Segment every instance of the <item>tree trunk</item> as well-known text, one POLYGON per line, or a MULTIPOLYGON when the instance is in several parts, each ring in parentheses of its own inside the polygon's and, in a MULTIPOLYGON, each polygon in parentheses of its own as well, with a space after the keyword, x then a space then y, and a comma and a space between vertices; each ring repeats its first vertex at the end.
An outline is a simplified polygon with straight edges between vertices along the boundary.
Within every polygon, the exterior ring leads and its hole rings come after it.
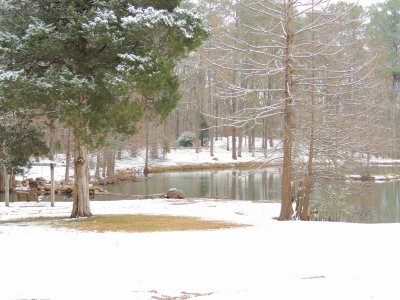
MULTIPOLYGON (((209 69, 207 70, 208 90, 208 100, 210 109, 212 113, 215 106, 214 103, 214 99, 212 95, 212 86, 211 73, 209 69)), ((214 157, 214 143, 215 129, 212 125, 209 129, 209 133, 210 149, 210 156, 214 157)), ((209 124, 212 124, 212 119, 209 119, 209 124)))
POLYGON ((265 152, 267 151, 268 147, 268 120, 266 117, 263 121, 263 133, 262 146, 265 152))
POLYGON ((92 216, 90 208, 89 191, 89 182, 88 159, 88 153, 86 147, 77 135, 74 129, 74 137, 75 141, 74 152, 74 182, 73 203, 73 207, 71 215, 71 218, 83 217, 87 217, 92 216))
POLYGON ((214 156, 214 128, 212 127, 209 132, 210 132, 210 156, 214 156))
POLYGON ((159 158, 158 151, 159 153, 158 144, 158 139, 157 128, 154 126, 152 126, 152 135, 151 152, 151 156, 150 154, 151 159, 157 159, 159 158))
POLYGON ((3 193, 5 190, 5 177, 4 168, 2 165, 0 168, 0 193, 3 193))
POLYGON ((252 130, 251 134, 252 136, 252 147, 251 151, 252 153, 252 157, 255 157, 255 148, 256 136, 255 127, 253 127, 252 130))
POLYGON ((68 128, 67 148, 66 151, 66 164, 65 175, 64 180, 65 184, 69 184, 69 177, 71 154, 71 135, 70 128, 68 128))
POLYGON ((48 150, 49 148, 48 158, 53 161, 54 159, 55 149, 54 145, 55 143, 54 139, 55 133, 55 124, 54 119, 50 121, 49 127, 50 133, 49 131, 48 142, 48 150))
POLYGON ((101 174, 102 178, 106 178, 107 164, 106 165, 107 150, 104 148, 102 151, 101 168, 102 168, 101 170, 101 174))
POLYGON ((180 113, 177 109, 176 111, 176 116, 175 121, 176 119, 175 126, 175 139, 178 139, 180 135, 180 117, 181 119, 180 113))
POLYGON ((122 148, 120 147, 118 147, 117 154, 117 159, 120 160, 122 159, 122 148))
MULTIPOLYGON (((316 83, 315 79, 316 75, 314 70, 316 69, 315 64, 315 59, 316 58, 312 57, 311 62, 311 69, 313 70, 311 73, 311 90, 310 101, 311 99, 310 107, 311 111, 310 118, 310 126, 309 149, 307 167, 307 173, 304 182, 304 186, 300 193, 301 193, 301 197, 299 198, 299 202, 297 214, 300 219, 306 221, 310 220, 309 208, 310 200, 313 184, 313 168, 314 170, 313 161, 314 157, 315 137, 315 130, 316 122, 315 118, 316 102, 316 83)), ((312 33, 312 40, 313 46, 315 43, 315 30, 312 33)), ((314 8, 312 11, 312 23, 314 20, 314 8)), ((314 2, 312 2, 312 6, 314 7, 314 2)))
POLYGON ((242 131, 240 128, 240 132, 238 138, 238 157, 242 157, 242 153, 243 139, 242 131))
POLYGON ((145 129, 145 158, 144 173, 145 175, 149 173, 148 161, 149 159, 149 128, 148 123, 146 120, 145 129))
POLYGON ((300 198, 298 215, 301 220, 309 220, 310 218, 309 210, 310 196, 312 191, 313 183, 313 162, 314 154, 315 132, 315 85, 312 89, 311 102, 312 107, 311 108, 311 125, 310 134, 309 149, 307 167, 307 172, 306 177, 304 181, 304 192, 301 199, 300 198))
POLYGON ((283 136, 283 162, 281 184, 281 208, 279 220, 290 220, 293 214, 292 199, 292 193, 291 189, 292 185, 292 139, 293 119, 292 113, 293 100, 292 95, 293 79, 292 81, 293 65, 292 51, 293 43, 293 34, 292 21, 290 16, 293 4, 293 1, 289 1, 286 5, 285 25, 284 23, 286 38, 286 43, 284 69, 285 67, 284 93, 285 101, 284 105, 283 136))
POLYGON ((106 161, 107 167, 107 172, 106 170, 107 177, 111 177, 114 176, 115 172, 115 149, 111 148, 110 147, 107 151, 106 161))
POLYGON ((237 129, 234 125, 232 128, 232 158, 233 160, 237 160, 237 152, 236 141, 237 129))
POLYGON ((253 144, 252 137, 252 133, 249 129, 248 131, 249 132, 248 135, 248 152, 252 153, 250 152, 252 152, 252 142, 253 144))
POLYGON ((100 170, 102 162, 101 161, 101 157, 100 150, 97 152, 96 161, 95 178, 98 179, 100 179, 100 170))

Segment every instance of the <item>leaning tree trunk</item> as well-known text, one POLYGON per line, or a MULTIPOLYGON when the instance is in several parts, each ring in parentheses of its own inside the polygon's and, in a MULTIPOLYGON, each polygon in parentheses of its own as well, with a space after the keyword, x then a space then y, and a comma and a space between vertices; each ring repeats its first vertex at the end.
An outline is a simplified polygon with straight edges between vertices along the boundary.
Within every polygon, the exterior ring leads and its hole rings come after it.
POLYGON ((71 218, 83 217, 87 217, 92 215, 90 208, 89 191, 89 182, 88 159, 88 152, 86 146, 82 142, 79 136, 74 132, 75 141, 74 150, 74 182, 73 203, 73 207, 71 215, 71 218))
POLYGON ((293 85, 293 60, 292 56, 293 46, 293 34, 292 21, 290 16, 293 3, 290 0, 286 7, 285 26, 286 38, 285 61, 285 82, 284 93, 285 101, 284 108, 283 141, 283 161, 281 185, 281 208, 279 220, 290 220, 294 212, 292 205, 292 144, 293 135, 292 131, 293 127, 293 113, 292 109, 293 103, 292 89, 293 85))

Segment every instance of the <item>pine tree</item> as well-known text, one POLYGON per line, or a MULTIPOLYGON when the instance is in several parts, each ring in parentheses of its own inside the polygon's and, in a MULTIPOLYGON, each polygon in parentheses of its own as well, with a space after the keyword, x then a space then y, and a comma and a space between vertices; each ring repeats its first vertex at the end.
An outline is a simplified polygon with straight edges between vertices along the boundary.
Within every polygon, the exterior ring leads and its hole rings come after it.
POLYGON ((198 46, 207 35, 207 31, 200 17, 190 11, 179 8, 180 1, 140 0, 133 1, 75 0, 52 1, 48 0, 31 1, 9 0, 2 3, 0 10, 0 20, 1 24, 0 39, 1 72, 0 77, 0 107, 16 110, 51 110, 57 112, 58 119, 71 128, 75 140, 74 159, 75 176, 74 187, 74 203, 71 217, 90 216, 88 181, 88 147, 95 146, 103 140, 109 132, 132 134, 137 130, 135 126, 147 109, 153 109, 162 116, 166 116, 176 104, 179 98, 177 77, 173 74, 176 62, 191 50, 198 46))

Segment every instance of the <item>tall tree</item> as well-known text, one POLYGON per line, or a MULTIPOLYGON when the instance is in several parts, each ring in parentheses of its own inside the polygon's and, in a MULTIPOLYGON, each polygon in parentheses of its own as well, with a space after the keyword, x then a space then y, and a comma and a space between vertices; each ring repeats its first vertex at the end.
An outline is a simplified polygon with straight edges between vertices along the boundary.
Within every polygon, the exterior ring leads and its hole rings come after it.
MULTIPOLYGON (((308 220, 308 204, 313 185, 315 155, 318 153, 329 164, 337 163, 328 161, 336 145, 350 134, 344 127, 345 122, 339 123, 339 117, 332 118, 332 112, 327 107, 338 107, 344 111, 335 111, 335 116, 343 115, 341 121, 352 116, 343 112, 355 105, 356 94, 348 96, 352 91, 359 92, 364 81, 366 66, 356 65, 355 54, 361 48, 351 47, 351 42, 345 41, 350 31, 343 30, 340 25, 347 22, 346 16, 353 6, 341 5, 331 10, 329 0, 316 0, 252 1, 242 0, 240 12, 240 35, 226 33, 227 38, 218 43, 220 49, 224 49, 226 53, 241 53, 242 59, 232 69, 241 71, 240 83, 236 85, 231 83, 226 93, 246 100, 246 107, 230 118, 249 124, 257 124, 277 114, 281 115, 281 148, 283 161, 281 187, 281 205, 280 220, 292 219, 293 213, 292 201, 296 196, 297 173, 301 174, 306 184, 305 198, 298 213, 300 218, 308 220), (307 172, 296 170, 301 164, 296 163, 308 155, 307 172), (322 125, 321 121, 332 126, 321 131, 322 125), (331 134, 340 127, 340 135, 331 134), (344 103, 347 96, 350 100, 351 105, 344 103), (317 140, 319 149, 315 149, 317 140), (316 136, 323 132, 324 136, 316 136)), ((227 68, 229 64, 221 62, 221 68, 227 68)), ((349 19, 357 25, 357 20, 349 19)))
POLYGON ((90 216, 88 181, 88 147, 95 146, 104 140, 108 132, 134 133, 136 129, 135 125, 149 106, 164 116, 175 106, 179 98, 177 77, 173 74, 176 61, 199 45, 207 33, 201 18, 192 12, 179 8, 180 0, 168 1, 151 0, 145 1, 66 0, 57 2, 49 0, 30 1, 12 0, 4 2, 0 9, 1 23, 0 40, 1 70, 0 83, 2 104, 21 109, 52 109, 57 111, 59 119, 71 128, 74 139, 74 202, 71 217, 90 216))
POLYGON ((387 117, 390 121, 390 138, 392 142, 391 153, 392 157, 400 158, 400 137, 398 133, 400 126, 400 114, 399 110, 400 96, 400 1, 396 0, 387 0, 385 2, 373 5, 370 10, 370 21, 369 25, 370 43, 370 47, 376 51, 383 53, 384 57, 381 69, 381 74, 388 79, 389 86, 387 87, 391 92, 390 100, 388 104, 387 117))

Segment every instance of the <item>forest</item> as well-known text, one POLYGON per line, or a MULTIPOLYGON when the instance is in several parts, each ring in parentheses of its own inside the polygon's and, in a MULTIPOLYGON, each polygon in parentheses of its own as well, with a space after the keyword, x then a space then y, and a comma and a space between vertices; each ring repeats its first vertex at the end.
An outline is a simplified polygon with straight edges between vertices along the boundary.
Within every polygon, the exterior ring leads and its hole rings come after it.
MULTIPOLYGON (((344 175, 358 166, 359 176, 369 179, 369 163, 372 158, 400 159, 400 1, 390 0, 368 6, 340 1, 316 0, 299 0, 183 1, 177 11, 178 1, 123 1, 113 7, 101 4, 105 1, 65 1, 65 6, 42 0, 34 5, 19 1, 3 1, 0 13, 0 67, 1 161, 7 171, 15 172, 33 156, 47 155, 51 160, 56 153, 65 153, 68 160, 81 173, 74 178, 78 197, 86 198, 87 155, 96 156, 96 177, 109 177, 115 173, 115 160, 127 151, 133 156, 145 148, 149 160, 156 159, 176 146, 179 139, 189 135, 212 157, 215 142, 224 138, 234 161, 245 152, 263 152, 263 166, 280 164, 282 172, 280 220, 310 219, 310 199, 315 189, 324 189, 317 179, 330 178, 341 182, 344 175), (129 2, 149 3, 140 7, 130 6, 129 2), (297 205, 294 213, 292 204, 293 200, 297 205)), ((73 216, 91 215, 90 209, 85 205, 74 208, 73 216)))

